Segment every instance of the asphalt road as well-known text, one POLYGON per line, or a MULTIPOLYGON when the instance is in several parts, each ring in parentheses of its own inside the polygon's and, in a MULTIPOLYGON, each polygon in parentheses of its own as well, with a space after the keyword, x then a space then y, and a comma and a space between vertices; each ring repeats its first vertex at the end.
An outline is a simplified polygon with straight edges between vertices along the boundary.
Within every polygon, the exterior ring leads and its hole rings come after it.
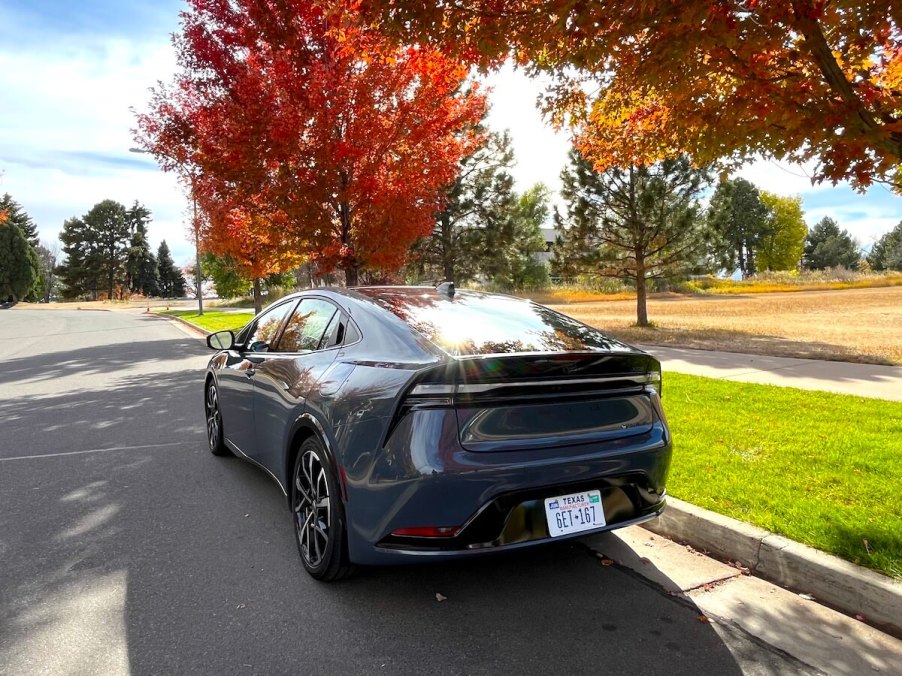
POLYGON ((204 439, 201 376, 208 354, 200 341, 164 319, 127 312, 0 310, 0 674, 421 674, 562 674, 607 673, 680 674, 795 673, 800 667, 733 628, 701 621, 698 610, 628 571, 601 565, 590 548, 579 542, 460 563, 365 570, 354 579, 331 585, 314 582, 300 568, 286 503, 276 485, 260 471, 239 460, 209 455, 204 439))

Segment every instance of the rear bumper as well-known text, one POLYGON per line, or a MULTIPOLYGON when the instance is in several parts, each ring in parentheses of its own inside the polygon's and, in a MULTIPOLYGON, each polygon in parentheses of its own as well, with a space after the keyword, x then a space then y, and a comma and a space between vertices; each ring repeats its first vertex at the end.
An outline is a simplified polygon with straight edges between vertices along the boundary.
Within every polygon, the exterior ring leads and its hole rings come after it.
MULTIPOLYGON (((424 558, 457 558, 563 540, 640 523, 660 515, 666 503, 665 485, 671 457, 670 434, 660 420, 648 432, 596 445, 507 453, 471 453, 454 443, 434 446, 420 454, 415 441, 412 450, 392 457, 393 449, 386 447, 364 476, 347 467, 347 502, 350 559, 358 564, 373 565, 410 562, 424 558), (544 498, 597 489, 601 491, 606 523, 605 527, 553 538, 549 536, 544 509, 544 498), (392 536, 395 529, 426 526, 459 528, 454 537, 434 538, 392 536), (387 462, 401 457, 408 461, 403 463, 387 462)), ((435 436, 442 436, 439 425, 435 436)))
POLYGON ((520 505, 507 522, 500 536, 496 539, 481 543, 477 542, 466 544, 452 541, 467 537, 465 529, 460 535, 443 542, 438 538, 389 538, 376 546, 381 553, 411 557, 450 558, 511 550, 529 546, 579 538, 598 533, 640 524, 658 517, 667 505, 665 497, 650 510, 632 518, 611 523, 599 528, 556 537, 551 537, 548 533, 542 501, 533 501, 520 505))

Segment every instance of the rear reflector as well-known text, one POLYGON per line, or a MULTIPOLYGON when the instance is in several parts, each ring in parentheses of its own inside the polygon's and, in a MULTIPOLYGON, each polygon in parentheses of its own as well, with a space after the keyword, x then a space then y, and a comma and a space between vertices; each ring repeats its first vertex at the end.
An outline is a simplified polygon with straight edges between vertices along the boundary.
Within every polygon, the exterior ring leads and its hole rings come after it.
POLYGON ((417 537, 422 537, 445 538, 455 536, 459 530, 459 527, 410 527, 397 529, 392 532, 394 536, 417 537))

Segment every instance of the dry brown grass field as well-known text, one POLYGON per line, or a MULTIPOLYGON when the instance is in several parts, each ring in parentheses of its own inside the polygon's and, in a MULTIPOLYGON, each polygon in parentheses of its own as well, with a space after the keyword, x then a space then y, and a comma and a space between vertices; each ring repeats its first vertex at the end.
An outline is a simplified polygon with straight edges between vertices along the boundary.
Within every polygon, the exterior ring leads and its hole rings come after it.
MULTIPOLYGON (((705 296, 670 294, 652 297, 648 302, 649 319, 656 326, 644 329, 633 326, 636 320, 635 300, 593 301, 550 304, 556 309, 629 342, 783 356, 884 364, 902 364, 902 287, 873 288, 720 296, 705 296)), ((551 299, 536 297, 537 301, 549 304, 551 299)))

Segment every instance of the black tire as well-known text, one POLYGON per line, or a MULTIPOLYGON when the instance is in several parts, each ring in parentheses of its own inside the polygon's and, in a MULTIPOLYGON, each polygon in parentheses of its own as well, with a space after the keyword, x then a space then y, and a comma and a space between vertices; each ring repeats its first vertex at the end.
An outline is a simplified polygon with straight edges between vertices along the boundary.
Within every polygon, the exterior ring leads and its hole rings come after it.
POLYGON ((334 471, 322 444, 317 438, 311 437, 303 442, 297 454, 292 475, 291 492, 291 504, 296 543, 303 566, 313 578, 323 581, 334 581, 349 576, 354 570, 348 559, 347 546, 347 530, 345 512, 334 471))
POLYGON ((212 454, 218 456, 223 456, 231 454, 224 442, 222 422, 222 416, 218 398, 218 391, 214 381, 210 380, 205 391, 205 397, 204 401, 208 446, 212 454))

